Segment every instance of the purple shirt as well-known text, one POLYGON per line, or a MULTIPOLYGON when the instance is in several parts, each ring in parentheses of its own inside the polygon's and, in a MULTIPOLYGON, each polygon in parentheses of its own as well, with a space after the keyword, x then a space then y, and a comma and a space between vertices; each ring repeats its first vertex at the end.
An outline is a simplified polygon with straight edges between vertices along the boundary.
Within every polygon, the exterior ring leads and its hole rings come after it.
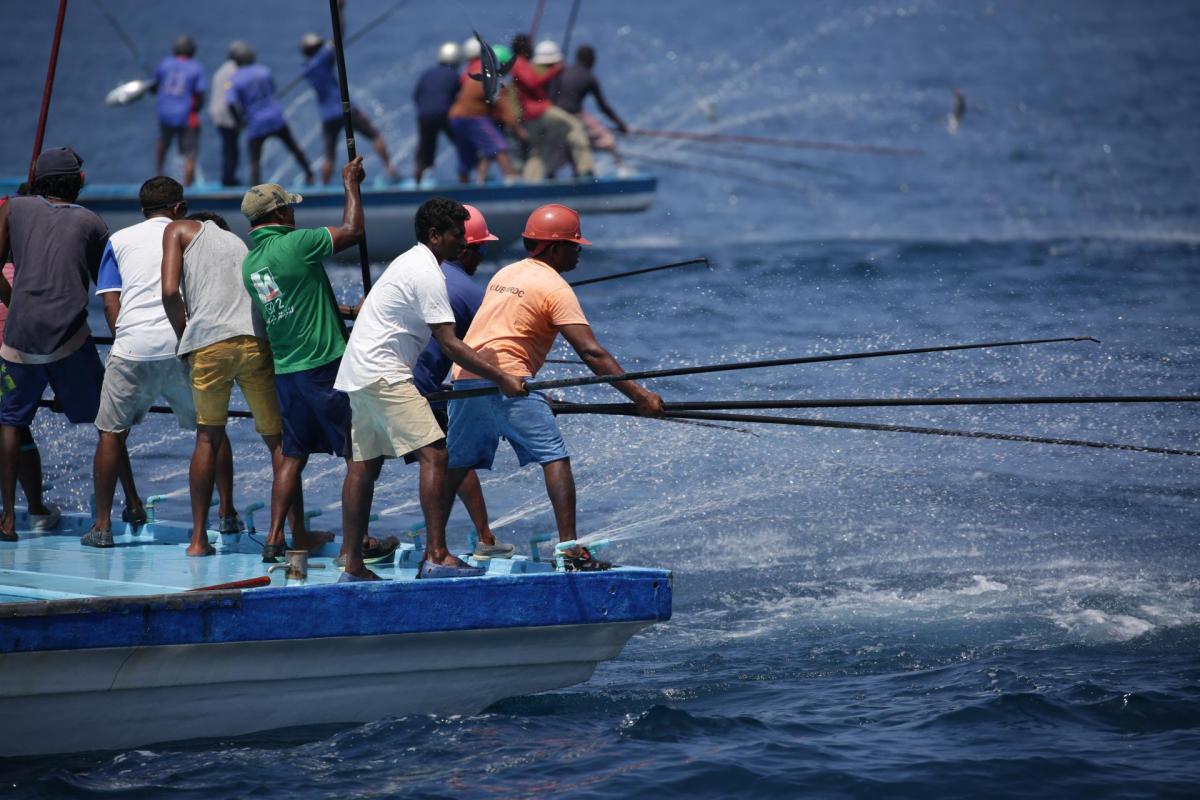
POLYGON ((283 129, 286 125, 282 107, 275 97, 275 85, 269 68, 261 64, 251 64, 241 68, 235 73, 227 96, 229 105, 235 106, 239 109, 246 128, 246 133, 249 139, 262 138, 283 129))
POLYGON ((316 93, 320 118, 324 121, 342 118, 342 110, 340 90, 335 70, 335 53, 331 46, 325 45, 305 63, 302 70, 303 74, 316 93))
POLYGON ((191 57, 173 56, 163 60, 157 68, 155 78, 157 82, 157 113, 161 124, 173 127, 188 127, 190 115, 197 106, 194 101, 195 95, 204 93, 207 89, 207 83, 202 66, 191 57))

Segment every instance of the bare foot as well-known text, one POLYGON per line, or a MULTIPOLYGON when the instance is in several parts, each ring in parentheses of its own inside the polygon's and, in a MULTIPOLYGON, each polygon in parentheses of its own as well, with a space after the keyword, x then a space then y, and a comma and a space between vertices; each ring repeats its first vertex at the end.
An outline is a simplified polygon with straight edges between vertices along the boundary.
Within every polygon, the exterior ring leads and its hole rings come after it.
POLYGON ((335 536, 332 532, 308 530, 300 533, 293 532, 292 537, 292 544, 295 549, 301 549, 309 551, 310 553, 320 549, 323 545, 333 541, 335 536))
POLYGON ((205 557, 215 555, 216 551, 214 547, 206 542, 202 545, 197 545, 193 544, 188 547, 186 552, 188 557, 205 557))
POLYGON ((443 557, 432 557, 426 554, 424 560, 436 565, 440 566, 460 568, 470 568, 471 565, 452 555, 447 552, 443 557))
POLYGON ((352 575, 352 576, 361 580, 365 580, 372 581, 381 580, 380 576, 364 566, 357 570, 346 570, 346 574, 352 575))

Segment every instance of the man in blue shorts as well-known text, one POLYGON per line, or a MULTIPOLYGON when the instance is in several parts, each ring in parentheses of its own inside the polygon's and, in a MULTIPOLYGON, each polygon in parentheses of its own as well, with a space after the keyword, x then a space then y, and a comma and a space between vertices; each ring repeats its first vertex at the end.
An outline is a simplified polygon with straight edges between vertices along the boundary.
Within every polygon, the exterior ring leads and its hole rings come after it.
POLYGON ((200 123, 199 114, 207 84, 202 66, 194 59, 196 44, 190 36, 182 35, 173 41, 173 55, 161 62, 157 69, 152 90, 157 94, 157 111, 160 133, 156 148, 155 173, 161 176, 164 172, 165 155, 172 141, 178 138, 180 154, 184 157, 184 186, 190 186, 194 180, 200 123))
MULTIPOLYGON (((74 424, 93 423, 97 415, 104 370, 88 328, 89 283, 95 278, 109 237, 106 225, 96 214, 74 203, 83 185, 82 160, 71 148, 51 148, 38 155, 30 196, 12 198, 0 208, 0 254, 11 250, 15 267, 13 284, 0 276, 0 298, 10 298, 4 341, 0 348, 0 365, 14 385, 0 397, 0 491, 4 511, 0 521, 0 541, 15 541, 14 504, 20 453, 20 431, 32 423, 47 383, 53 389, 68 419, 74 424)), ((119 463, 123 480, 128 478, 128 454, 119 463)))
MULTIPOLYGON (((322 260, 357 244, 364 231, 360 185, 365 176, 360 156, 342 168, 345 201, 341 226, 297 230, 293 206, 303 199, 274 184, 255 185, 245 195, 240 209, 250 222, 253 246, 242 263, 243 282, 264 322, 273 355, 276 392, 283 421, 282 462, 273 479, 271 525, 263 555, 264 562, 274 562, 286 549, 283 531, 284 519, 295 503, 302 504, 301 475, 311 453, 326 453, 349 458, 350 403, 347 395, 333 388, 348 337, 341 317, 350 310, 337 303, 322 260)), ((293 545, 300 549, 314 549, 330 539, 293 530, 293 545)), ((380 556, 380 549, 396 549, 394 537, 385 544, 368 542, 364 552, 367 558, 380 556)))
MULTIPOLYGON (((490 281, 482 303, 464 340, 488 362, 507 374, 530 380, 537 374, 559 333, 563 336, 590 369, 598 375, 621 375, 624 371, 617 361, 596 339, 569 284, 561 276, 576 267, 583 246, 591 243, 581 236, 579 214, 564 205, 552 204, 537 208, 529 218, 523 235, 528 257, 498 271, 490 281)), ((447 490, 451 497, 471 469, 491 469, 500 438, 508 439, 521 464, 538 463, 543 469, 547 491, 555 514, 560 541, 576 540, 575 486, 569 455, 545 395, 535 392, 526 397, 503 397, 496 393, 452 401, 449 410, 447 490)), ((640 415, 657 416, 663 414, 662 397, 629 380, 612 384, 634 402, 640 415)), ((495 387, 492 383, 457 366, 452 374, 455 390, 495 387)), ((591 559, 582 547, 566 555, 581 563, 591 559)))
POLYGON ((264 65, 254 63, 257 55, 248 44, 230 53, 239 68, 234 74, 226 98, 229 108, 246 132, 251 185, 260 182, 262 149, 267 138, 277 138, 288 148, 304 173, 306 183, 313 183, 313 174, 307 158, 288 127, 281 105, 275 96, 276 89, 270 69, 264 65))
MULTIPOLYGON (((324 140, 324 161, 320 168, 320 178, 323 185, 329 184, 333 172, 339 135, 344 130, 344 119, 339 84, 335 69, 335 54, 332 44, 326 42, 316 33, 307 33, 300 41, 300 51, 306 59, 301 72, 315 91, 324 140)), ((367 116, 357 106, 351 105, 351 121, 354 131, 368 138, 381 161, 390 180, 394 182, 399 179, 391 165, 386 141, 367 116)))

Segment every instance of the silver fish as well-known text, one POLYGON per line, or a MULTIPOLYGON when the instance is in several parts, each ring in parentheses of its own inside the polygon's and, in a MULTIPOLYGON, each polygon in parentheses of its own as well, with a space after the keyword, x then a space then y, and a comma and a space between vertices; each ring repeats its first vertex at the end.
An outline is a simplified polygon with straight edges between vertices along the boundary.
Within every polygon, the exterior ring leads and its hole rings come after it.
POLYGON ((109 92, 105 98, 105 104, 109 106, 120 106, 129 104, 138 100, 146 93, 153 84, 152 80, 138 79, 122 83, 109 92))
POLYGON ((492 47, 484 41, 478 32, 473 30, 474 35, 480 45, 481 74, 470 74, 469 78, 483 82, 485 102, 493 103, 499 91, 501 79, 510 71, 516 60, 515 54, 506 64, 500 65, 492 47))

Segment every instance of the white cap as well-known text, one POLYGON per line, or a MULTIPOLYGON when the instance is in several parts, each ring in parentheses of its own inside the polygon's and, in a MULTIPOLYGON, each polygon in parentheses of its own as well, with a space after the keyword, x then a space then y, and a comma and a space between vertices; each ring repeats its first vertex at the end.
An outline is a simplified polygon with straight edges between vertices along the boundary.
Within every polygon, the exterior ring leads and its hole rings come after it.
POLYGON ((459 45, 453 42, 445 42, 439 47, 437 59, 439 63, 453 66, 457 66, 461 59, 460 50, 459 45))
POLYGON ((543 40, 537 44, 534 50, 533 63, 539 65, 552 65, 561 62, 563 58, 560 48, 556 43, 550 40, 543 40))
POLYGON ((472 37, 463 42, 461 50, 463 59, 470 60, 480 57, 481 49, 479 41, 476 38, 472 37))

